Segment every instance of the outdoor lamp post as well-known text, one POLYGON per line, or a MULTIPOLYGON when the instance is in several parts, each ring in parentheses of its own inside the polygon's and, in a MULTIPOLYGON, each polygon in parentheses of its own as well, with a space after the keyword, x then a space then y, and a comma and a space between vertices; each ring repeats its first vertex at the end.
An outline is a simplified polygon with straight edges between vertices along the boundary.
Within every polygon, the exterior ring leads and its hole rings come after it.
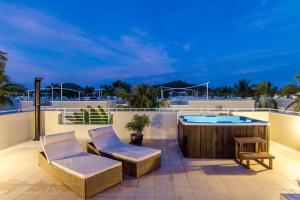
POLYGON ((40 77, 36 77, 38 78, 35 78, 35 136, 34 140, 39 140, 41 129, 41 116, 40 112, 41 104, 41 81, 44 79, 40 77))

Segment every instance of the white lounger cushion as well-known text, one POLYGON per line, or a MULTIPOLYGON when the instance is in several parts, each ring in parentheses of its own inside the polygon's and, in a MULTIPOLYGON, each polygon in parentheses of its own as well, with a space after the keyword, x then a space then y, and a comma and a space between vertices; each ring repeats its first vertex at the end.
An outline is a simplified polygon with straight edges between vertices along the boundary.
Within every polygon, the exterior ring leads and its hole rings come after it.
POLYGON ((50 163, 69 172, 81 178, 85 179, 96 175, 113 168, 119 166, 121 166, 121 162, 117 161, 107 158, 94 155, 85 152, 79 154, 68 157, 63 159, 53 161, 50 163))
POLYGON ((42 146, 46 155, 47 159, 49 163, 55 160, 81 153, 83 152, 77 140, 76 141, 75 133, 76 132, 72 131, 71 132, 49 135, 42 136, 41 139, 42 146))
POLYGON ((133 145, 121 144, 123 145, 121 145, 117 147, 113 147, 105 149, 103 149, 100 151, 110 155, 111 155, 117 158, 130 161, 137 162, 141 161, 153 156, 161 153, 161 150, 144 147, 137 147, 133 145))
POLYGON ((154 155, 162 153, 161 152, 161 150, 147 147, 142 146, 138 146, 127 144, 122 144, 122 148, 126 148, 129 149, 129 150, 149 157, 154 155))
POLYGON ((89 130, 89 134, 93 142, 97 149, 101 150, 101 149, 113 147, 118 146, 121 144, 122 144, 120 140, 116 135, 112 127, 113 126, 109 126, 105 127, 89 130))
POLYGON ((43 138, 44 144, 45 146, 50 144, 62 142, 70 140, 76 139, 75 134, 75 132, 73 131, 68 131, 70 132, 61 133, 57 134, 47 135, 43 137, 44 139, 43 138))
POLYGON ((89 130, 89 134, 95 147, 102 152, 113 156, 117 158, 123 159, 131 161, 136 162, 146 159, 154 155, 162 153, 161 152, 161 150, 144 147, 141 147, 122 143, 115 133, 112 127, 113 126, 110 126, 106 127, 89 130))

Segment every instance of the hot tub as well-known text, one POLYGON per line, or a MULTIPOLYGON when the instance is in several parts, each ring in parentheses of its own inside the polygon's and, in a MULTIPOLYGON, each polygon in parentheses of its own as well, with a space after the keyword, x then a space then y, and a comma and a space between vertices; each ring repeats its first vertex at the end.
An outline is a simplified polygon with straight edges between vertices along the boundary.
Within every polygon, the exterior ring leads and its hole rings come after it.
MULTIPOLYGON (((262 151, 268 151, 269 145, 269 137, 268 128, 269 124, 268 122, 241 116, 197 116, 185 115, 178 118, 178 142, 184 157, 193 158, 234 158, 234 137, 261 137, 267 141, 266 147, 263 148, 262 151)), ((244 151, 255 151, 255 145, 244 145, 244 151)))

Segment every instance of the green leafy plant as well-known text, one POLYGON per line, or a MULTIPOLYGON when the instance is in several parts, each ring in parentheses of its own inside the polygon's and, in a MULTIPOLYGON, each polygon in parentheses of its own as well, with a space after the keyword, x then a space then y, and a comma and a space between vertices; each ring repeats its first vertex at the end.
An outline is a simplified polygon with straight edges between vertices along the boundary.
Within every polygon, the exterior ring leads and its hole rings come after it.
POLYGON ((257 104, 259 109, 260 108, 268 108, 277 109, 278 107, 277 108, 277 103, 272 97, 265 95, 261 95, 259 98, 257 104))
POLYGON ((146 126, 147 128, 150 124, 151 123, 150 118, 149 116, 144 114, 142 115, 135 114, 130 122, 127 123, 125 127, 130 131, 134 131, 137 134, 142 134, 143 131, 146 126))

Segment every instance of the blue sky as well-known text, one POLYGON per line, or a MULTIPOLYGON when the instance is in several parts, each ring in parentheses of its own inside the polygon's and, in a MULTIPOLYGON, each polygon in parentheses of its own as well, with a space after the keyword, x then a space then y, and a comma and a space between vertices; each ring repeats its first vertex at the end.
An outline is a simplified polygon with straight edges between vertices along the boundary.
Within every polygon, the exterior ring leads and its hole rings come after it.
POLYGON ((256 0, 246 1, 234 0, 162 1, 113 1, 100 1, 96 0, 82 1, 77 0, 67 1, 52 0, 44 1, 29 0, 25 1, 0 1, 0 49, 8 53, 9 59, 7 70, 9 75, 16 81, 30 87, 35 76, 43 76, 46 83, 55 82, 76 82, 83 85, 92 85, 96 87, 104 83, 109 83, 117 79, 125 80, 131 83, 144 82, 153 84, 180 79, 194 83, 200 83, 208 81, 215 85, 231 84, 239 79, 246 78, 254 82, 269 80, 279 86, 289 83, 295 83, 294 75, 300 71, 300 0, 256 0))

